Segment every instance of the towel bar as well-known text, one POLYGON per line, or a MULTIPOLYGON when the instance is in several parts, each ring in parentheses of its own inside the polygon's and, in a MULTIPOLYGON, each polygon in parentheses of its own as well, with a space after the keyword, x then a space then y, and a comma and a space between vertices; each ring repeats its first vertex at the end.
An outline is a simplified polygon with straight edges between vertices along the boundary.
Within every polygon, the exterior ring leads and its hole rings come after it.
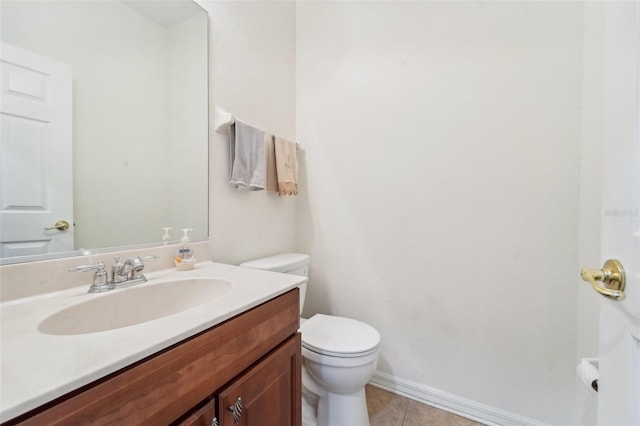
MULTIPOLYGON (((213 123, 215 132, 221 134, 226 134, 231 124, 235 123, 235 119, 234 115, 230 113, 223 110, 217 106, 214 106, 213 117, 213 123)), ((301 150, 302 148, 300 143, 296 142, 296 149, 301 150)))

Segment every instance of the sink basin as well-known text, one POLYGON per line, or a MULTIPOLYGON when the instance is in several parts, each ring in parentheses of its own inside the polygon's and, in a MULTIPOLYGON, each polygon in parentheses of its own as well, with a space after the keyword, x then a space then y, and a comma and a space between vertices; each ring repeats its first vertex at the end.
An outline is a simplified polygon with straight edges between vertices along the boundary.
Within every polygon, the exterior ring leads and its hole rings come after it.
POLYGON ((209 278, 193 278, 159 283, 151 285, 114 290, 81 303, 66 308, 50 316, 40 323, 38 328, 41 333, 53 335, 73 335, 100 332, 139 324, 158 319, 187 310, 206 303, 226 293, 233 286, 228 281, 209 278))

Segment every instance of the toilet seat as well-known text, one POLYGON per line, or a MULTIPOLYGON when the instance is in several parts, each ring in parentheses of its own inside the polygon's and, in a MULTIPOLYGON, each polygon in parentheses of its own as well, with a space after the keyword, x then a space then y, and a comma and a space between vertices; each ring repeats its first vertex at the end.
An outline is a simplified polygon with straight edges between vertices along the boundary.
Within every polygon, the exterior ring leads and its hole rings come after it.
POLYGON ((302 356, 304 364, 311 362, 327 366, 339 367, 348 369, 351 368, 358 368, 370 364, 377 364, 377 360, 379 355, 379 352, 377 348, 370 353, 365 355, 350 357, 343 357, 324 355, 310 350, 303 346, 301 349, 302 356))
POLYGON ((342 358, 354 358, 367 357, 377 352, 380 341, 380 335, 374 328, 365 323, 349 318, 321 314, 317 314, 301 324, 300 329, 302 336, 302 346, 309 351, 322 356, 342 358))
POLYGON ((323 356, 341 358, 358 358, 367 356, 379 352, 377 347, 367 351, 355 353, 350 353, 348 354, 333 352, 316 348, 309 345, 302 343, 302 347, 307 350, 323 356))

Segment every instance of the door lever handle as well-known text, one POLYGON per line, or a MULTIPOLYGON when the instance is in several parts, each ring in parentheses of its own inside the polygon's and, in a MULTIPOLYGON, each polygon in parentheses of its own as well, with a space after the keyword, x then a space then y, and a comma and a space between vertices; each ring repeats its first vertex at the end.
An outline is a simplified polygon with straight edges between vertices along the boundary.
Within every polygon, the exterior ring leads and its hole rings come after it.
POLYGON ((620 262, 614 259, 609 259, 604 264, 603 269, 595 269, 583 268, 580 273, 582 279, 590 284, 594 290, 603 296, 616 301, 620 301, 624 300, 626 296, 624 290, 626 281, 624 268, 620 262), (604 286, 599 285, 598 282, 602 282, 604 286))
POLYGON ((60 231, 66 231, 69 227, 70 225, 67 221, 63 220, 59 220, 61 221, 57 221, 52 227, 43 228, 46 230, 51 230, 56 229, 60 231))

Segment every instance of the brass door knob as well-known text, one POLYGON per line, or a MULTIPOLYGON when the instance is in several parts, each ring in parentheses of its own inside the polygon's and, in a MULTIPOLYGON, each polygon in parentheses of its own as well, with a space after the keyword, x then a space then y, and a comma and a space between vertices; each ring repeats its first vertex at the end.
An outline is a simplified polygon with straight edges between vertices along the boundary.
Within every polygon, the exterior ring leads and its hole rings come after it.
POLYGON ((60 231, 65 231, 69 228, 70 224, 66 221, 64 220, 60 220, 55 223, 53 227, 48 227, 43 229, 47 230, 51 230, 56 229, 60 231))
POLYGON ((624 300, 626 296, 624 290, 626 281, 624 268, 620 262, 614 259, 609 259, 604 264, 603 269, 595 269, 583 268, 581 271, 581 279, 591 284, 592 288, 597 292, 603 296, 616 301, 624 300), (602 282, 604 286, 599 285, 598 282, 602 282))

